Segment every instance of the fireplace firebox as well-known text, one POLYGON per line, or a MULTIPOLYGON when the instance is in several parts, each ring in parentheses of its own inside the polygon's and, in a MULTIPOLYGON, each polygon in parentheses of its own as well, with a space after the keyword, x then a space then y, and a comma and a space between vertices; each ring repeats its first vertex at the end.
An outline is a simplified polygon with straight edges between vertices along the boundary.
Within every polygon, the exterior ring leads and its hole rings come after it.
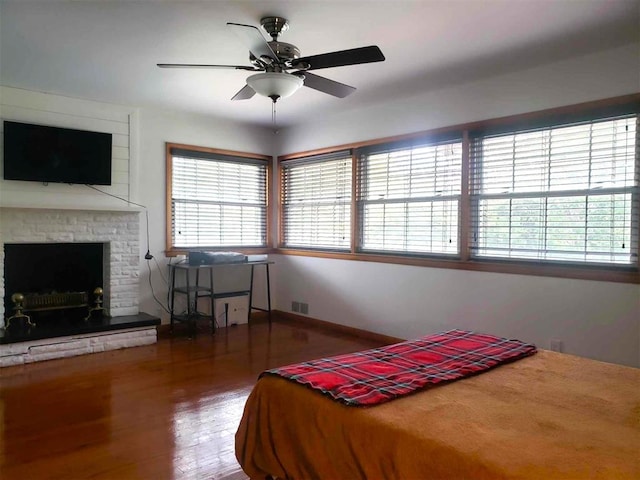
POLYGON ((5 244, 4 276, 5 284, 4 308, 5 314, 5 327, 11 328, 12 323, 22 327, 27 326, 31 327, 42 324, 50 327, 57 323, 71 323, 88 320, 94 312, 102 313, 102 299, 104 280, 104 266, 105 250, 109 245, 102 243, 21 243, 19 244, 5 244))

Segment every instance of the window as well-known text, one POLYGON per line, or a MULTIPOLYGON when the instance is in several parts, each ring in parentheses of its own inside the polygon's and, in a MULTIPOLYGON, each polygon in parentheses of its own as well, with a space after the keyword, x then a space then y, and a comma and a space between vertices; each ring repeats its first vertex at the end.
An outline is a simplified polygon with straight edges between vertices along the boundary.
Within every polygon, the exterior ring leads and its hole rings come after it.
POLYGON ((302 248, 319 248, 333 250, 350 250, 351 244, 352 155, 348 150, 329 154, 285 161, 281 163, 281 198, 283 237, 281 244, 285 247, 302 248))
POLYGON ((479 258, 522 259, 576 263, 637 264, 637 225, 632 225, 632 219, 637 217, 637 115, 626 116, 551 127, 481 136, 472 139, 472 223, 470 245, 472 255, 479 258))
POLYGON ((634 283, 640 283, 640 93, 615 98, 477 122, 384 139, 376 139, 335 147, 335 152, 312 156, 308 153, 292 154, 280 158, 280 207, 281 223, 279 242, 281 253, 434 267, 634 283))
POLYGON ((461 184, 462 141, 450 142, 382 149, 378 146, 360 153, 359 170, 359 197, 358 208, 360 223, 360 250, 372 252, 395 252, 401 254, 442 254, 455 255, 459 254, 458 237, 458 225, 461 184))
POLYGON ((181 146, 168 144, 167 167, 167 194, 170 199, 170 210, 167 221, 169 229, 167 251, 198 248, 228 248, 265 247, 267 243, 267 185, 268 157, 254 157, 234 152, 224 152, 206 148, 181 146))

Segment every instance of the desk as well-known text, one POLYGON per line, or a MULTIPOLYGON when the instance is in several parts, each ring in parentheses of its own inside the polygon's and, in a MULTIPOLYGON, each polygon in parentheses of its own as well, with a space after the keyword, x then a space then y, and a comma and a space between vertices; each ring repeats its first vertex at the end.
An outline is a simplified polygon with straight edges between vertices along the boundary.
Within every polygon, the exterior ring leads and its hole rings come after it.
MULTIPOLYGON (((226 298, 240 296, 249 296, 247 318, 249 322, 252 310, 264 311, 268 313, 269 324, 271 324, 271 310, 270 287, 269 266, 275 262, 266 261, 217 263, 209 265, 191 265, 187 263, 169 264, 169 293, 170 327, 172 332, 174 321, 186 322, 190 324, 195 335, 196 329, 196 321, 200 318, 210 317, 212 332, 214 332, 216 320, 215 313, 215 300, 219 298, 226 298), (250 267, 250 280, 248 289, 216 293, 214 272, 216 267, 250 267), (267 305, 266 309, 253 306, 253 290, 254 270, 256 266, 264 266, 266 275, 267 305), (174 310, 176 293, 186 295, 187 311, 182 314, 176 314, 174 310), (197 311, 198 298, 208 297, 211 303, 211 315, 205 315, 197 311), (185 283, 180 286, 176 286, 176 271, 184 271, 185 283), (209 285, 205 286, 201 284, 201 272, 208 273, 209 285), (191 271, 195 271, 195 283, 191 280, 191 271)), ((228 327, 228 307, 225 303, 225 322, 228 327)))

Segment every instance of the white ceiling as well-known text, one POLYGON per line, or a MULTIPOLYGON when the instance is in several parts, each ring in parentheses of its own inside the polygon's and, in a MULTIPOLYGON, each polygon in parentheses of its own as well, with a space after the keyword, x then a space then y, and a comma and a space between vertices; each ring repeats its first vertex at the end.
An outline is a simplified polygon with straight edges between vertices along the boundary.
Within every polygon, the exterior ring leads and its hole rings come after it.
POLYGON ((313 72, 358 88, 350 97, 340 99, 306 88, 278 102, 278 124, 285 126, 377 102, 382 102, 445 85, 458 83, 640 41, 640 0, 350 0, 231 1, 89 0, 56 1, 0 0, 0 81, 2 85, 128 105, 183 110, 259 125, 271 124, 271 100, 257 95, 249 100, 232 102, 230 98, 241 88, 250 72, 233 70, 169 70, 156 68, 156 63, 189 63, 248 64, 248 52, 225 24, 233 22, 259 26, 261 16, 276 15, 288 18, 291 26, 280 39, 300 47, 303 56, 377 44, 386 56, 386 62, 327 69, 313 72))

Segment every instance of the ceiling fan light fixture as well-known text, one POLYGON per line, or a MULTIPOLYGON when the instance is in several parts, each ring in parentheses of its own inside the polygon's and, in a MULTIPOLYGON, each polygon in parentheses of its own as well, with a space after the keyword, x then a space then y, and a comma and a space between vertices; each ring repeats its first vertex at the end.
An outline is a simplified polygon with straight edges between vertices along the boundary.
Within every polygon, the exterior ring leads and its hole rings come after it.
POLYGON ((303 86, 303 78, 286 73, 274 72, 267 72, 253 75, 246 79, 246 83, 257 93, 263 96, 274 99, 283 98, 290 96, 303 86))

